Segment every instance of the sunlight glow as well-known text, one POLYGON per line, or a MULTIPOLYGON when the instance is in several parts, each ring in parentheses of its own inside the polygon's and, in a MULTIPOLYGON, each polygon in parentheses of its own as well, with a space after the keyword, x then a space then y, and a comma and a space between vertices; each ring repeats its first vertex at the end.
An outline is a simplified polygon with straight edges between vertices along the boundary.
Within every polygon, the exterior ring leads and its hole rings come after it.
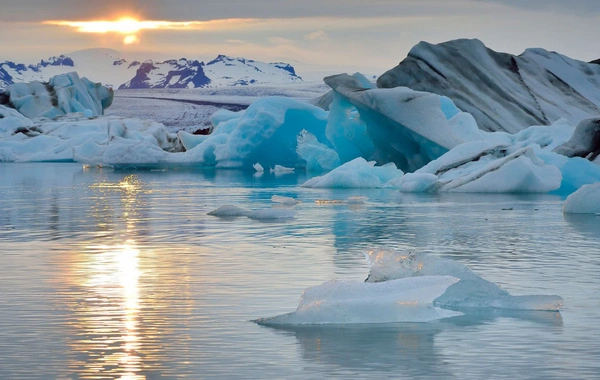
POLYGON ((138 34, 146 30, 209 30, 228 29, 232 27, 239 27, 256 21, 252 19, 226 19, 203 21, 174 21, 152 20, 144 20, 140 21, 131 17, 124 17, 117 20, 76 21, 60 20, 51 20, 42 22, 45 25, 49 25, 75 28, 78 32, 82 33, 103 34, 112 33, 126 35, 123 40, 124 45, 128 45, 140 42, 138 34))
POLYGON ((123 42, 125 45, 136 44, 134 43, 139 43, 139 38, 135 35, 129 35, 124 38, 123 42))
POLYGON ((78 32, 85 33, 116 33, 128 35, 134 35, 139 32, 145 30, 207 30, 222 29, 249 24, 257 21, 253 19, 224 19, 204 21, 171 21, 149 20, 137 21, 139 20, 129 17, 111 21, 105 20, 87 21, 50 20, 42 23, 46 25, 63 26, 76 28, 78 32))

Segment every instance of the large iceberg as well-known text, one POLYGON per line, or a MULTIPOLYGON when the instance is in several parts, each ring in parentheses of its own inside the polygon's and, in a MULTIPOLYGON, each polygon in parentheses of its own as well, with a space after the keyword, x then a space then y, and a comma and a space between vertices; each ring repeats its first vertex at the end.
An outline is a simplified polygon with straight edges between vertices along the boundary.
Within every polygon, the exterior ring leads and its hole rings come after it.
POLYGON ((403 253, 391 248, 378 248, 370 251, 366 254, 370 267, 370 272, 366 281, 375 283, 386 282, 399 279, 417 278, 421 276, 452 276, 461 280, 452 285, 441 295, 432 302, 435 306, 460 310, 467 308, 487 308, 555 311, 559 310, 563 302, 561 297, 553 295, 512 296, 497 285, 486 280, 477 275, 466 266, 458 262, 423 253, 403 253))
POLYGON ((563 303, 563 298, 553 295, 512 296, 497 285, 483 279, 461 263, 421 253, 411 253, 403 254, 391 248, 379 248, 369 251, 366 255, 370 268, 370 273, 365 282, 348 281, 329 281, 305 290, 295 311, 273 317, 258 319, 257 323, 271 326, 288 325, 343 324, 366 324, 404 322, 429 322, 434 320, 458 316, 464 313, 477 315, 481 309, 498 309, 544 311, 559 311, 563 303))
MULTIPOLYGON (((334 114, 341 104, 350 104, 356 108, 365 127, 366 133, 362 133, 359 141, 370 140, 374 147, 371 156, 366 158, 375 160, 380 164, 394 162, 398 168, 407 171, 414 171, 458 145, 468 141, 486 139, 486 133, 479 130, 472 116, 459 110, 450 99, 430 93, 420 92, 404 87, 389 89, 369 88, 363 76, 356 74, 352 76, 343 74, 325 78, 325 83, 332 87, 334 101, 330 107, 330 114, 334 114)), ((339 138, 347 145, 358 145, 353 140, 339 138)), ((340 148, 341 141, 332 141, 338 150, 347 150, 347 147, 340 148)), ((344 125, 339 120, 337 125, 344 125)))
POLYGON ((473 115, 480 129, 487 131, 501 131, 515 133, 532 125, 548 125, 564 117, 572 124, 577 124, 583 119, 600 115, 600 65, 574 60, 560 54, 540 49, 529 49, 519 56, 496 52, 488 48, 479 40, 459 39, 435 45, 424 42, 417 44, 400 64, 379 77, 376 84, 381 88, 409 87, 415 90, 429 92, 449 97, 460 109, 473 115))
POLYGON ((444 293, 449 286, 456 283, 459 279, 449 276, 430 276, 428 277, 410 278, 377 283, 373 283, 350 281, 330 281, 318 286, 312 287, 305 290, 295 312, 269 318, 260 319, 254 322, 265 325, 333 324, 364 324, 404 322, 426 322, 461 315, 457 312, 434 307, 432 301, 444 293))

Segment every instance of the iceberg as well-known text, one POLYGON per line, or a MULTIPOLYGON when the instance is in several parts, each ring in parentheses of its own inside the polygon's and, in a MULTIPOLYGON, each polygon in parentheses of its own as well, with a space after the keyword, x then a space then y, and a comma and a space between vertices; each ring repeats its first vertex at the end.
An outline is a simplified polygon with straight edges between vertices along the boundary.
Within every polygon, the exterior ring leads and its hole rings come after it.
POLYGON ((585 185, 569 196, 563 204, 563 213, 582 214, 600 214, 600 182, 592 184, 585 185))
POLYGON ((425 322, 462 315, 462 313, 443 309, 433 306, 432 301, 443 294, 449 286, 456 283, 459 279, 449 276, 425 276, 423 277, 402 279, 378 283, 373 283, 350 281, 330 281, 305 290, 295 312, 274 317, 256 320, 255 322, 264 325, 304 325, 327 324, 367 324, 405 322, 425 322))
POLYGON ((392 187, 396 180, 402 177, 404 173, 400 170, 396 168, 395 164, 389 163, 382 166, 376 166, 374 161, 369 163, 363 158, 357 158, 347 163, 322 176, 313 177, 304 183, 301 187, 316 188, 371 188, 392 187))
POLYGON ((555 295, 545 295, 513 296, 498 286, 478 276, 466 266, 458 262, 423 253, 409 253, 403 254, 392 248, 380 248, 369 251, 366 255, 370 268, 370 272, 366 281, 373 283, 386 282, 399 279, 416 278, 423 276, 452 276, 461 280, 452 285, 442 294, 433 301, 434 306, 464 311, 469 308, 489 308, 523 310, 558 311, 563 303, 563 299, 555 295))
POLYGON ((233 205, 224 205, 219 207, 219 208, 208 213, 207 215, 225 218, 228 218, 247 216, 252 212, 246 209, 233 205))
MULTIPOLYGON (((406 87, 399 87, 388 89, 374 89, 364 85, 366 79, 359 75, 350 76, 346 74, 325 77, 325 83, 331 87, 334 93, 334 98, 339 97, 356 108, 365 127, 367 139, 363 137, 359 141, 369 140, 373 145, 373 152, 369 158, 381 164, 392 162, 399 168, 405 171, 415 171, 430 161, 438 158, 454 147, 468 141, 486 139, 486 132, 480 131, 472 116, 459 110, 450 99, 430 93, 415 91, 406 87)), ((338 151, 350 149, 341 145, 339 139, 332 141, 338 151)), ((330 107, 330 114, 334 114, 341 103, 334 102, 330 107)), ((352 145, 352 141, 346 141, 346 146, 352 145)), ((330 138, 333 133, 327 133, 330 138)))
POLYGON ((71 113, 81 112, 88 118, 102 115, 105 109, 112 104, 114 94, 112 89, 103 86, 99 83, 94 83, 86 78, 80 78, 76 72, 54 76, 47 82, 16 83, 6 87, 7 103, 13 107, 20 113, 29 118, 48 118, 52 119, 71 113))
POLYGON ((377 81, 378 88, 410 87, 415 90, 434 93, 452 99, 457 107, 473 116, 481 130, 516 133, 532 125, 548 125, 566 117, 570 123, 577 124, 583 119, 600 115, 600 65, 574 60, 560 54, 540 49, 528 49, 519 56, 495 52, 476 39, 459 39, 438 44, 421 42, 412 48, 407 56, 399 65, 380 76, 377 81))

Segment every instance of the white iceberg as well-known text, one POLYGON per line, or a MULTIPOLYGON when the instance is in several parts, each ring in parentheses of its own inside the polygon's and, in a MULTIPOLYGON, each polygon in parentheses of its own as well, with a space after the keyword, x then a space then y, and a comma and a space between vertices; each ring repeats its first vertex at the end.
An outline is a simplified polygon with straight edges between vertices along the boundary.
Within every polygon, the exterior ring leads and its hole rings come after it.
POLYGON ((600 182, 592 184, 585 185, 569 196, 563 204, 563 212, 577 214, 600 214, 600 182))
POLYGON ((373 283, 350 281, 330 281, 318 286, 306 289, 295 312, 270 318, 260 319, 254 322, 266 325, 367 324, 405 322, 426 322, 460 315, 462 313, 443 309, 433 306, 432 302, 446 291, 449 286, 456 283, 459 279, 449 276, 430 276, 424 277, 402 279, 378 283, 373 283))
POLYGON ((322 176, 315 177, 305 182, 301 187, 318 188, 381 188, 395 180, 402 177, 404 173, 400 170, 392 162, 382 166, 376 166, 374 162, 368 162, 363 158, 357 158, 344 164, 330 172, 322 176))

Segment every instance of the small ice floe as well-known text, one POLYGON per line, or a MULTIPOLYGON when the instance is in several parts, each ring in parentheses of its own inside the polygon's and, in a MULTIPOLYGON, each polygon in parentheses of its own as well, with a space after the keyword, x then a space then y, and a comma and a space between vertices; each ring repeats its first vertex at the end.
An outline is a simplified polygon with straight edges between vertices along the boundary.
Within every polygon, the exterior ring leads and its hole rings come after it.
POLYGON ((259 172, 260 174, 264 173, 264 169, 260 163, 255 163, 253 166, 253 167, 258 175, 259 172))
POLYGON ((247 216, 251 219, 255 220, 268 221, 274 221, 281 220, 292 219, 296 217, 296 211, 292 209, 284 209, 270 208, 268 209, 258 210, 250 212, 247 216))
POLYGON ((211 216, 224 217, 237 217, 248 216, 252 211, 233 205, 223 205, 217 209, 212 211, 207 214, 211 216))
POLYGON ((341 205, 346 204, 346 201, 342 200, 332 200, 322 199, 318 199, 314 201, 318 205, 341 205))
POLYGON ((364 324, 410 322, 426 322, 461 315, 462 313, 443 309, 433 306, 433 301, 444 293, 448 287, 457 282, 458 278, 447 276, 426 276, 375 283, 352 281, 330 281, 318 286, 311 287, 305 290, 295 312, 269 318, 259 319, 254 322, 265 325, 304 325, 327 324, 364 324))
POLYGON ((275 165, 275 167, 270 169, 270 173, 277 175, 281 175, 293 173, 296 170, 293 168, 288 168, 283 166, 277 165, 275 165))
POLYGON ((350 197, 349 197, 345 200, 336 200, 318 199, 314 201, 318 205, 360 205, 365 203, 369 198, 365 196, 352 196, 350 197))
POLYGON ((271 198, 272 202, 286 205, 295 205, 301 202, 294 198, 275 195, 274 194, 271 198))
POLYGON ((350 198, 349 196, 346 202, 351 205, 364 204, 365 202, 369 200, 369 198, 365 196, 351 196, 350 198))

